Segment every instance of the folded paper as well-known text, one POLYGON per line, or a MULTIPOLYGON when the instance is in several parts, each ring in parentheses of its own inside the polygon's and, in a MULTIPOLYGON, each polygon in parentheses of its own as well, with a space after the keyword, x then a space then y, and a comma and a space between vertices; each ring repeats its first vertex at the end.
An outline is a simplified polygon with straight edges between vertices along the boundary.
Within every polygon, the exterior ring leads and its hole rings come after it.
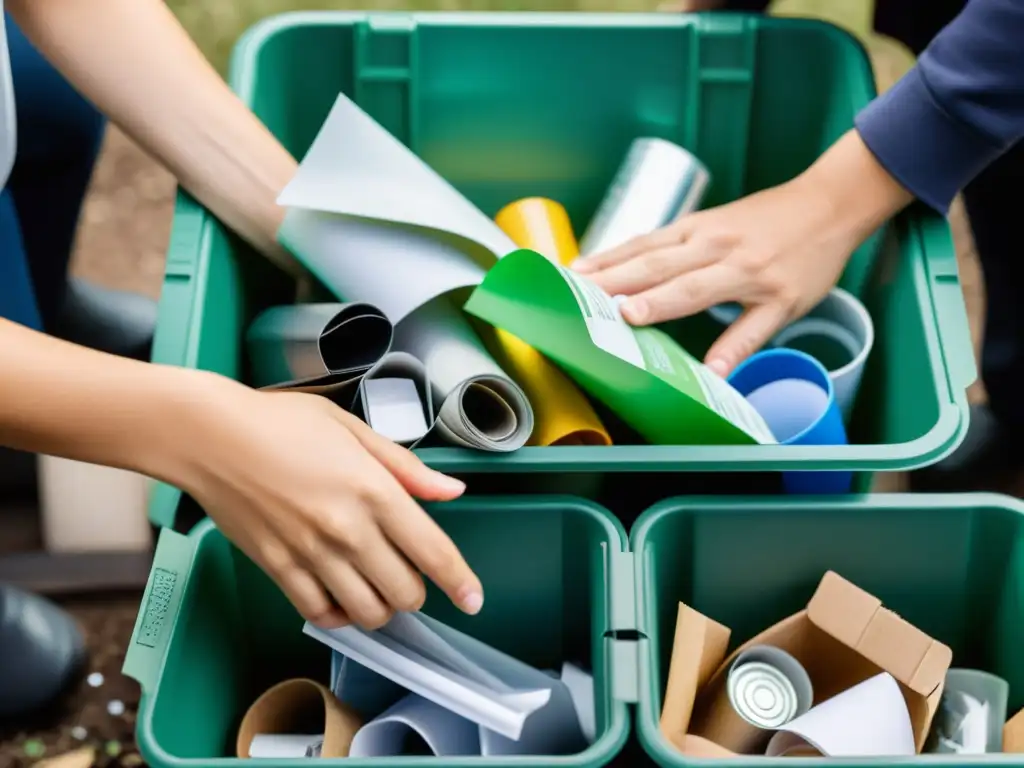
POLYGON ((384 627, 373 632, 354 626, 328 630, 306 623, 304 632, 355 662, 451 712, 481 726, 481 754, 568 754, 582 750, 586 744, 570 693, 565 683, 419 613, 398 614, 384 627))
POLYGON ((585 391, 604 403, 650 442, 664 444, 742 444, 771 443, 775 440, 762 418, 730 385, 691 356, 663 332, 650 327, 632 328, 622 319, 616 302, 591 281, 551 262, 535 252, 524 250, 505 256, 492 269, 464 306, 465 311, 518 337, 560 365, 585 391))
POLYGON ((236 755, 240 758, 254 757, 252 748, 257 736, 256 747, 265 750, 297 749, 296 736, 307 738, 306 747, 315 749, 318 743, 320 755, 325 758, 347 757, 354 734, 362 727, 362 720, 352 708, 340 702, 328 688, 312 680, 303 678, 283 681, 264 692, 251 706, 244 715, 237 734, 236 755), (305 734, 322 734, 322 736, 305 736, 305 734))
POLYGON ((353 380, 376 364, 389 350, 392 342, 393 326, 379 309, 369 304, 359 302, 346 304, 322 303, 271 307, 258 315, 248 329, 247 341, 252 383, 257 387, 317 389, 353 380))
MULTIPOLYGON (((503 369, 522 387, 534 410, 535 426, 529 444, 540 446, 581 445, 611 445, 611 438, 591 405, 573 382, 551 361, 535 349, 507 331, 491 326, 481 326, 480 333, 485 343, 503 369)), ((519 246, 537 251, 555 263, 569 264, 579 253, 567 213, 554 201, 532 198, 511 204, 498 213, 495 220, 519 246)))
POLYGON ((437 403, 436 431, 448 442, 461 446, 496 451, 513 451, 525 445, 534 427, 533 408, 525 393, 498 365, 490 355, 466 317, 443 295, 423 305, 401 322, 396 329, 395 347, 423 362, 437 403))
POLYGON ((817 705, 804 714, 781 727, 768 743, 767 756, 821 755, 831 757, 880 757, 911 756, 916 754, 914 733, 906 704, 897 681, 889 674, 883 672, 817 705))
POLYGON ((379 307, 394 324, 428 301, 453 290, 478 284, 493 261, 516 248, 500 228, 430 167, 344 95, 340 94, 296 173, 277 200, 288 210, 277 238, 340 299, 356 297, 379 307))

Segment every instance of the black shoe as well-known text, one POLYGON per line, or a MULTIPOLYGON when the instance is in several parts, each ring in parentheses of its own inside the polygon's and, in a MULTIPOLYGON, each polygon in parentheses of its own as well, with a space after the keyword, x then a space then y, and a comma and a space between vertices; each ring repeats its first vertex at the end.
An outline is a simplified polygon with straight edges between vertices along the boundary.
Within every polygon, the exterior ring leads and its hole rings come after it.
POLYGON ((950 455, 938 463, 910 474, 911 490, 925 492, 944 492, 990 490, 1006 481, 1014 472, 1024 468, 1024 454, 1018 434, 1016 439, 996 418, 986 405, 978 405, 970 407, 970 421, 968 431, 961 445, 950 455))
POLYGON ((69 278, 67 291, 55 334, 61 338, 98 350, 134 359, 149 360, 157 318, 157 303, 145 296, 101 287, 77 278, 69 278))
POLYGON ((55 702, 80 675, 87 657, 84 639, 72 617, 47 599, 24 592, 11 586, 0 586, 0 719, 19 718, 36 712, 55 702))

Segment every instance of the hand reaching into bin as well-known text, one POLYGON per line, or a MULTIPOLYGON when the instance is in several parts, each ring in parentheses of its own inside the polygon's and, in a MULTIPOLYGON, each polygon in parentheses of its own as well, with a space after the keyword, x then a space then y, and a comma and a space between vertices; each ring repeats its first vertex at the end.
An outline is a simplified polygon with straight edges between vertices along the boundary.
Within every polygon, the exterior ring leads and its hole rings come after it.
POLYGON ((329 629, 352 621, 370 629, 383 625, 396 610, 418 610, 425 597, 421 571, 468 613, 478 613, 484 599, 481 584, 450 539, 413 499, 450 500, 462 494, 464 484, 427 468, 412 453, 383 438, 324 398, 308 394, 258 391, 210 372, 142 363, 101 353, 55 339, 0 319, 0 445, 132 470, 170 483, 193 495, 223 532, 274 579, 305 618, 329 629))
MULTIPOLYGON (((707 364, 724 375, 763 344, 783 323, 810 309, 839 276, 851 251, 876 228, 915 197, 944 215, 958 189, 973 197, 972 186, 990 166, 998 179, 1017 179, 999 160, 1024 138, 1024 49, 1018 44, 1024 29, 1024 5, 1003 0, 973 0, 929 43, 914 69, 856 117, 856 129, 846 134, 798 179, 724 206, 686 216, 657 232, 582 262, 579 268, 609 292, 630 295, 622 313, 631 322, 644 324, 695 313, 721 302, 738 300, 747 310, 708 352, 707 364)), ((1011 237, 983 232, 1000 253, 1013 253, 1011 237)), ((1006 350, 1019 348, 1016 338, 1004 341, 992 360, 1019 362, 1006 350)), ((985 208, 999 198, 988 185, 985 208)), ((719 4, 734 9, 747 4, 734 0, 719 4)), ((1012 274, 1000 264, 998 274, 1012 274)))
POLYGON ((706 364, 724 377, 789 322, 803 315, 822 299, 838 280, 853 250, 884 221, 910 201, 910 195, 882 168, 855 131, 848 133, 803 174, 786 183, 721 206, 686 215, 667 226, 608 251, 578 261, 574 266, 610 294, 630 297, 620 307, 625 320, 640 326, 695 314, 722 302, 739 301, 746 309, 707 352, 706 364))

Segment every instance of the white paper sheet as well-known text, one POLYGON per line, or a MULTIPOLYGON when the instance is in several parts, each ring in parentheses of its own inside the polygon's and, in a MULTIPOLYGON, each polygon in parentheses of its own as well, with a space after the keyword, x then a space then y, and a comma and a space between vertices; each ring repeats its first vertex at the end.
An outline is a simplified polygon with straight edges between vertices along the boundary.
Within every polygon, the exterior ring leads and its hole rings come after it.
POLYGON ((379 631, 366 631, 354 625, 328 631, 307 622, 304 632, 356 662, 384 676, 407 689, 495 733, 481 733, 481 747, 490 750, 484 754, 564 754, 584 748, 585 744, 570 694, 564 683, 420 613, 401 614, 379 631))
POLYGON ((251 758, 294 758, 319 757, 319 749, 324 739, 324 735, 263 734, 256 734, 250 743, 249 752, 251 758))
POLYGON ((779 729, 768 744, 766 756, 781 756, 809 745, 826 757, 854 757, 909 756, 916 754, 913 730, 906 704, 896 680, 887 673, 881 673, 821 703, 779 729))
POLYGON ((381 715, 363 726, 355 735, 350 750, 349 757, 380 757, 401 755, 411 733, 415 733, 425 742, 433 755, 441 757, 461 755, 480 755, 479 726, 468 720, 416 694, 408 694, 381 715))
POLYGON ((518 248, 502 230, 443 178, 344 95, 339 96, 296 173, 277 200, 289 210, 278 238, 338 295, 376 303, 394 323, 425 302, 450 290, 477 284, 493 261, 518 248))
POLYGON ((365 395, 365 413, 367 422, 372 429, 383 436, 400 444, 416 441, 426 434, 428 427, 423 405, 414 380, 402 378, 379 378, 365 381, 363 387, 365 395))

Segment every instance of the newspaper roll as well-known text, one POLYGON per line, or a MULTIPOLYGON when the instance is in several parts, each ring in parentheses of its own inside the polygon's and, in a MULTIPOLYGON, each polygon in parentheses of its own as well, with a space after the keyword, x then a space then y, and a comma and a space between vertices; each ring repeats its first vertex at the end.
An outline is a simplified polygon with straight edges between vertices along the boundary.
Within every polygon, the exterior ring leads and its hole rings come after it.
POLYGON ((314 303, 271 307, 258 315, 248 330, 247 341, 253 386, 264 388, 286 388, 320 392, 357 379, 381 360, 391 347, 394 329, 392 324, 376 306, 364 303, 314 303))
POLYGON ((494 361, 464 316, 447 297, 442 296, 425 304, 399 323, 395 330, 395 349, 408 353, 424 363, 438 407, 437 431, 444 439, 457 445, 497 452, 515 451, 526 443, 533 429, 534 417, 532 406, 523 392, 494 361))

